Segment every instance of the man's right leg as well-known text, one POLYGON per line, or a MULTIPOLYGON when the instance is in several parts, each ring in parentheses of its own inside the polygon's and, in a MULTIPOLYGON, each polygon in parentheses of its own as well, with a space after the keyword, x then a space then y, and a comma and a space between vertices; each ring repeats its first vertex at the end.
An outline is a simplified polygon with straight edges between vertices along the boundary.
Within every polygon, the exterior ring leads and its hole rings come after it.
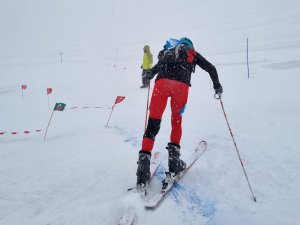
POLYGON ((176 175, 180 172, 184 170, 186 167, 186 163, 182 160, 180 158, 180 144, 168 143, 167 150, 168 148, 168 162, 169 172, 173 173, 176 175))
POLYGON ((182 132, 181 124, 182 122, 182 115, 184 111, 186 103, 187 103, 189 86, 186 84, 180 82, 174 81, 173 84, 173 88, 171 98, 171 103, 172 117, 171 119, 172 129, 170 137, 171 142, 169 144, 168 142, 169 159, 168 163, 170 172, 177 174, 182 171, 186 168, 186 165, 184 161, 180 159, 180 143, 182 132))

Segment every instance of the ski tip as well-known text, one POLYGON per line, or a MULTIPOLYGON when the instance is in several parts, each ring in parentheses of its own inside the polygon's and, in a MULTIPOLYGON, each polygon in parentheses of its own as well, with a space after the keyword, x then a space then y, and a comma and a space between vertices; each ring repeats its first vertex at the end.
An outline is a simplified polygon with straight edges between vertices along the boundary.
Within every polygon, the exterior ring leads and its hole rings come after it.
POLYGON ((205 140, 201 140, 196 146, 195 148, 195 152, 200 151, 206 151, 207 149, 208 144, 207 143, 205 140))
POLYGON ((203 149, 207 149, 207 145, 208 145, 206 141, 205 140, 201 140, 199 143, 199 146, 203 148, 203 149))

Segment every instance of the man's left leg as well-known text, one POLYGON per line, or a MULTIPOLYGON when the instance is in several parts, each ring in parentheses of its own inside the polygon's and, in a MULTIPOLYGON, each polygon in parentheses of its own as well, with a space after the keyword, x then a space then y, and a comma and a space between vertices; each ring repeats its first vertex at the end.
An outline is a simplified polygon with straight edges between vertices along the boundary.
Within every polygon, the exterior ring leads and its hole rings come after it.
POLYGON ((155 83, 153 93, 151 98, 150 109, 150 116, 149 116, 147 128, 144 135, 142 145, 142 149, 139 153, 139 157, 137 173, 137 189, 143 189, 147 184, 151 175, 150 172, 150 166, 151 152, 153 148, 155 137, 158 133, 160 128, 161 118, 166 106, 168 97, 168 80, 160 80, 155 83))

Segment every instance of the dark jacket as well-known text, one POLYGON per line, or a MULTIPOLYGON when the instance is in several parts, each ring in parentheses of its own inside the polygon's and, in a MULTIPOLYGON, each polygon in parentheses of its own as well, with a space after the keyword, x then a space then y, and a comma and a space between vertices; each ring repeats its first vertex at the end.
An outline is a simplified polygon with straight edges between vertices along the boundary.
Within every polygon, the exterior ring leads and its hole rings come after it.
POLYGON ((214 89, 218 89, 221 85, 220 85, 216 68, 201 55, 197 52, 186 45, 179 45, 172 49, 168 50, 164 50, 160 51, 159 56, 159 60, 157 64, 148 72, 147 77, 148 79, 152 79, 158 73, 156 80, 163 79, 163 78, 168 79, 174 80, 185 83, 191 86, 191 75, 195 70, 196 64, 204 70, 208 72, 212 80, 214 87, 214 89))

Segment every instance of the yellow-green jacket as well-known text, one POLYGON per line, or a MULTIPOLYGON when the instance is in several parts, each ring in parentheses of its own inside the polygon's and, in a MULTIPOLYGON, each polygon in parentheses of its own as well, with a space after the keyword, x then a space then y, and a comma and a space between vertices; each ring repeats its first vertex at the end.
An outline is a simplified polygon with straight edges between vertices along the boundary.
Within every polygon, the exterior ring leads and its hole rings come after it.
POLYGON ((150 47, 147 45, 145 45, 144 48, 144 54, 143 58, 142 69, 147 70, 152 68, 153 61, 153 57, 150 51, 150 47))

